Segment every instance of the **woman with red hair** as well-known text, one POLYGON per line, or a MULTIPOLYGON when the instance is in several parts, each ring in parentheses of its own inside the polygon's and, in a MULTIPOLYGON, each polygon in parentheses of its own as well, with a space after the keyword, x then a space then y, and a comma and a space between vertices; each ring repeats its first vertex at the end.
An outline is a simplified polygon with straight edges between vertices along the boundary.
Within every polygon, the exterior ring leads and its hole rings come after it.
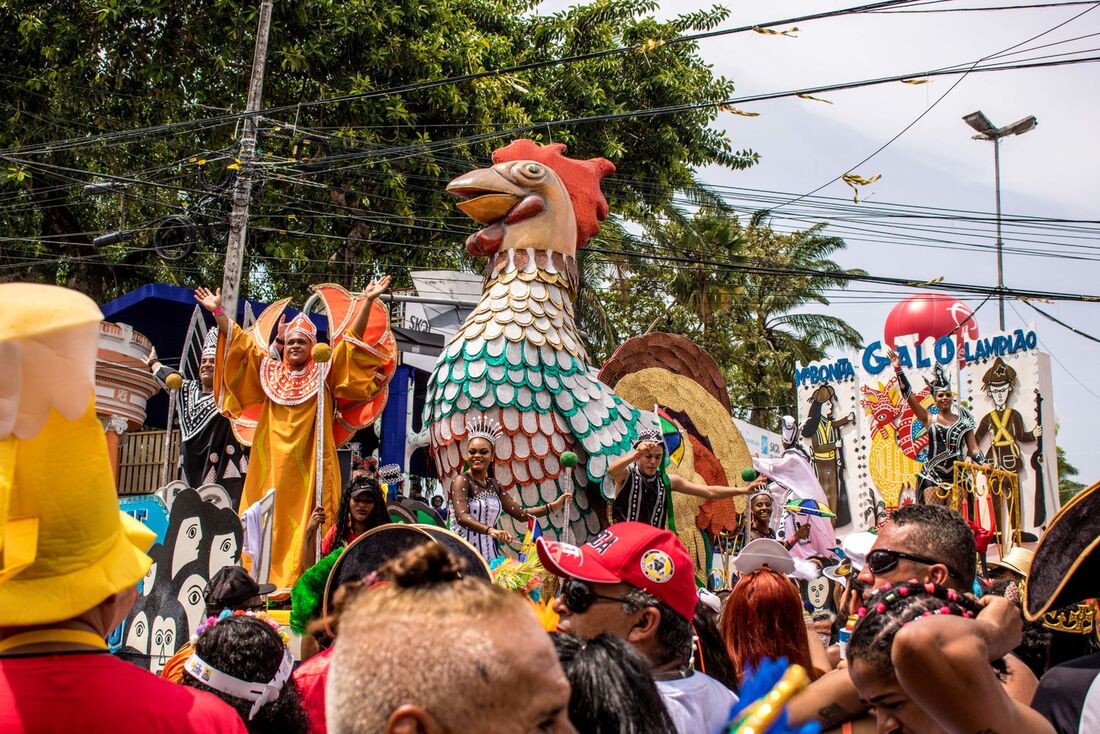
POLYGON ((802 602, 797 588, 786 576, 765 567, 742 576, 732 591, 722 615, 721 630, 723 639, 739 680, 743 679, 746 670, 757 668, 765 658, 786 658, 789 663, 802 666, 813 680, 819 676, 811 660, 807 628, 804 620, 802 602))

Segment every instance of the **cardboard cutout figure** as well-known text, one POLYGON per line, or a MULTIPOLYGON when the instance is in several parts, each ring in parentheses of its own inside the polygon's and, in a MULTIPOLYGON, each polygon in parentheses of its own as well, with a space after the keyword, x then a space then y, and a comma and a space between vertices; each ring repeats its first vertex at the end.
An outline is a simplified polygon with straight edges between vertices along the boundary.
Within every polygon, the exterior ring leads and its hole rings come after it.
POLYGON ((813 461, 818 480, 827 497, 828 507, 835 508, 837 515, 834 525, 842 527, 851 523, 847 490, 843 468, 845 463, 844 450, 840 429, 855 422, 854 411, 839 419, 834 417, 837 405, 836 394, 832 386, 826 383, 815 391, 811 400, 807 419, 802 427, 801 436, 810 441, 813 461))
POLYGON ((1016 371, 998 356, 982 378, 982 388, 988 395, 995 408, 981 418, 974 437, 980 444, 987 435, 991 436, 990 454, 995 466, 1019 475, 1024 464, 1019 442, 1034 443, 1042 434, 1042 427, 1039 423, 1032 432, 1024 429, 1024 419, 1019 412, 1008 406, 1016 381, 1016 371))
POLYGON ((149 552, 154 564, 143 580, 140 596, 124 624, 114 635, 121 645, 120 657, 157 673, 169 658, 187 641, 205 612, 204 590, 212 575, 225 566, 239 564, 242 544, 242 528, 240 520, 231 508, 223 508, 204 500, 196 490, 187 489, 178 493, 172 504, 163 541, 153 546, 149 552))

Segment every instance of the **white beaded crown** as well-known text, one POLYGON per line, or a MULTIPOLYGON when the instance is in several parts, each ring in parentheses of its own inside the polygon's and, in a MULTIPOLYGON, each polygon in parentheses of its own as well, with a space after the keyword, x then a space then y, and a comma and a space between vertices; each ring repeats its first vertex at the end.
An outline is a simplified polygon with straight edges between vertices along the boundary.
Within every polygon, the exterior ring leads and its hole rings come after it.
POLYGON ((500 424, 493 419, 482 416, 475 419, 468 421, 466 425, 467 431, 466 440, 471 440, 477 438, 485 439, 494 445, 503 435, 503 430, 500 424))
POLYGON ((217 326, 213 326, 206 334, 202 351, 202 356, 215 356, 217 348, 218 334, 218 330, 217 326))

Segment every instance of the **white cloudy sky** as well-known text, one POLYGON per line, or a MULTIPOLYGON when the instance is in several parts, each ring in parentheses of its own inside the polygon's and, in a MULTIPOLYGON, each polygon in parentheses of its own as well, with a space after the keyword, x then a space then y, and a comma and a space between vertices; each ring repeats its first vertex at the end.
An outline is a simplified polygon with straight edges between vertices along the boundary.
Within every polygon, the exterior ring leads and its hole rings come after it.
MULTIPOLYGON (((1029 115, 1038 116, 1039 128, 1002 143, 1002 197, 1005 216, 1035 216, 1100 221, 1100 143, 1095 132, 1100 113, 1100 63, 969 75, 902 137, 854 172, 867 176, 882 174, 870 201, 993 212, 993 145, 973 140, 961 117, 980 108, 999 126, 1029 115)), ((745 33, 701 42, 701 52, 719 73, 735 81, 738 97, 913 72, 975 61, 1023 42, 1096 5, 1070 4, 1062 7, 1006 11, 862 15, 802 23, 796 38, 745 33)), ((749 119, 723 113, 719 119, 736 148, 751 148, 762 155, 761 164, 745 172, 706 170, 703 178, 718 185, 804 194, 845 172, 912 122, 952 85, 957 77, 940 77, 921 87, 898 83, 819 95, 834 102, 830 105, 794 98, 740 105, 761 115, 749 119)), ((1008 329, 1034 322, 1044 346, 1054 357, 1055 400, 1060 426, 1058 440, 1087 483, 1100 478, 1100 448, 1097 438, 1100 410, 1100 344, 1078 337, 1018 303, 1005 309, 1008 329)), ((996 277, 994 249, 963 252, 898 244, 896 232, 872 222, 864 234, 847 233, 849 245, 840 262, 875 274, 993 285, 996 277)), ((1005 254, 1005 280, 1007 287, 1100 294, 1100 225, 1090 224, 1055 239, 1050 231, 1005 232, 1007 247, 1075 253, 1083 260, 1005 254)), ((1054 46, 1003 58, 1006 62, 1100 47, 1100 9, 1096 9, 1016 50, 1059 42, 1054 46)), ((758 23, 859 4, 824 0, 772 0, 726 4, 733 12, 723 27, 758 23)), ((834 312, 850 321, 869 341, 880 338, 890 296, 871 296, 857 303, 836 304, 834 312)), ((1041 307, 1080 329, 1100 336, 1100 303, 1052 304, 1041 307)), ((922 9, 969 8, 1043 2, 1052 0, 949 0, 922 9)), ((992 225, 931 223, 936 227, 974 226, 979 239, 966 240, 957 229, 930 236, 993 245, 992 225)), ((664 1, 658 15, 665 17, 711 5, 694 0, 664 1)), ((989 302, 978 314, 979 327, 988 334, 997 328, 996 302, 989 302)), ((839 181, 822 190, 818 196, 851 197, 850 189, 839 181)), ((541 6, 548 11, 570 4, 553 0, 541 6)), ((777 226, 790 224, 777 215, 777 226)))

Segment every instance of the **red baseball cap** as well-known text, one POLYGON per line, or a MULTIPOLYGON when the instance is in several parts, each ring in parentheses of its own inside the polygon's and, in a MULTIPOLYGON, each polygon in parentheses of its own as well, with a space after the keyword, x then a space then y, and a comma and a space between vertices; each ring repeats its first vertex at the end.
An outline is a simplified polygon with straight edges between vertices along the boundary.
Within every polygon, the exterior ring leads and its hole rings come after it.
POLYGON ((624 522, 611 525, 590 542, 580 546, 539 538, 536 545, 540 560, 546 569, 557 576, 570 577, 589 582, 610 584, 624 582, 648 592, 689 621, 694 618, 697 596, 692 560, 680 541, 672 532, 639 522, 624 522))

